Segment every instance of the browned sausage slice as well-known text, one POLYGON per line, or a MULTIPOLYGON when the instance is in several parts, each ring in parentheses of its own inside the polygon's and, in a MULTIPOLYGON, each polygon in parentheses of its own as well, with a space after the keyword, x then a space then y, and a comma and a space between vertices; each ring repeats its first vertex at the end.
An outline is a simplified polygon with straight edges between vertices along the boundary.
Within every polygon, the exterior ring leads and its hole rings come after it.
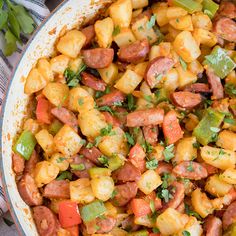
POLYGON ((207 170, 208 176, 213 174, 218 173, 219 170, 217 170, 219 169, 209 164, 205 163, 201 163, 202 166, 207 170))
POLYGON ((159 81, 159 76, 163 76, 166 72, 172 68, 174 64, 174 62, 172 59, 165 57, 157 57, 150 61, 146 69, 145 75, 144 77, 150 87, 153 88, 159 81))
POLYGON ((222 221, 223 223, 223 228, 224 230, 233 223, 236 222, 236 201, 235 201, 231 203, 226 210, 223 215, 222 221))
POLYGON ((204 228, 206 232, 206 235, 204 236, 222 236, 222 221, 218 218, 212 215, 211 215, 207 217, 204 224, 204 228))
POLYGON ((52 211, 48 208, 44 206, 38 206, 33 208, 33 217, 35 221, 36 225, 36 227, 40 236, 53 236, 57 235, 57 232, 59 228, 59 224, 56 217, 52 211))
POLYGON ((107 123, 110 124, 115 127, 121 127, 122 129, 122 124, 117 117, 114 116, 108 112, 102 112, 102 113, 104 116, 107 123))
POLYGON ((163 161, 161 162, 160 163, 159 161, 158 166, 155 171, 160 175, 163 175, 165 173, 171 173, 173 168, 172 165, 163 161))
POLYGON ((39 161, 39 156, 35 150, 34 150, 30 158, 30 159, 25 162, 25 168, 24 173, 27 173, 32 174, 34 170, 36 165, 39 161))
POLYGON ((150 49, 149 44, 147 39, 142 39, 144 40, 136 41, 129 45, 122 46, 119 51, 118 54, 119 59, 124 62, 127 62, 136 64, 144 60, 148 54, 150 49))
POLYGON ((130 215, 127 217, 123 220, 122 219, 121 225, 120 227, 125 230, 130 232, 134 232, 138 230, 140 227, 140 225, 135 224, 134 219, 134 215, 130 215))
POLYGON ((56 107, 52 109, 51 112, 53 115, 65 124, 69 125, 71 127, 77 132, 78 132, 78 122, 76 117, 74 113, 63 107, 56 107))
POLYGON ((60 199, 58 198, 66 199, 70 198, 69 183, 67 180, 53 180, 53 181, 46 185, 43 192, 43 196, 47 198, 49 198, 60 199))
POLYGON ((24 174, 20 181, 19 181, 17 185, 19 193, 24 201, 30 206, 35 206, 40 205, 43 203, 43 199, 37 187, 33 177, 29 174, 24 174))
POLYGON ((150 108, 152 109, 134 111, 134 112, 128 114, 127 117, 127 124, 125 124, 129 127, 135 127, 153 125, 157 125, 163 123, 164 115, 164 110, 159 108, 150 108))
POLYGON ((217 76, 214 73, 211 69, 207 69, 206 72, 209 84, 210 84, 213 95, 211 98, 214 99, 220 99, 224 97, 224 91, 223 87, 221 83, 221 79, 217 76))
POLYGON ((236 42, 236 22, 231 19, 227 17, 221 17, 214 22, 213 27, 213 32, 214 32, 219 36, 224 39, 231 42, 236 42))
POLYGON ((106 83, 100 79, 99 79, 92 75, 88 73, 84 72, 82 72, 81 75, 82 75, 82 79, 81 81, 84 85, 93 89, 97 91, 105 91, 106 87, 106 83))
POLYGON ((91 26, 88 26, 82 29, 81 32, 86 36, 86 40, 83 46, 84 47, 89 46, 94 38, 95 38, 95 34, 94 25, 89 25, 91 26))
POLYGON ((14 171, 17 175, 23 173, 25 165, 25 159, 18 154, 14 153, 12 155, 12 167, 14 171))
POLYGON ((218 13, 222 16, 224 16, 232 19, 236 18, 236 4, 232 2, 226 1, 225 2, 221 2, 220 7, 218 11, 218 13))
POLYGON ((97 69, 101 69, 107 67, 112 63, 114 56, 114 50, 111 48, 95 48, 93 49, 84 50, 83 49, 82 54, 84 58, 84 61, 87 66, 91 68, 97 69))
POLYGON ((137 184, 134 182, 127 182, 127 183, 120 185, 115 186, 115 192, 117 193, 113 199, 112 202, 117 206, 123 206, 125 205, 132 199, 136 196, 138 188, 137 189, 137 184))
POLYGON ((139 179, 141 175, 141 173, 139 169, 135 167, 132 163, 128 162, 126 162, 122 167, 113 172, 113 178, 116 180, 124 182, 135 181, 139 179))
POLYGON ((189 85, 184 88, 184 92, 185 91, 196 93, 210 93, 211 91, 208 84, 202 83, 196 83, 189 85))
POLYGON ((97 165, 101 164, 100 163, 98 159, 101 155, 102 157, 102 154, 99 149, 93 146, 92 148, 87 148, 83 147, 81 148, 79 153, 92 162, 97 165))
POLYGON ((99 234, 104 234, 110 232, 116 225, 116 221, 117 223, 116 219, 110 216, 106 216, 104 219, 98 218, 96 218, 96 225, 97 225, 99 229, 95 232, 99 234))
POLYGON ((100 106, 110 106, 114 105, 115 102, 122 102, 124 101, 126 97, 125 94, 118 90, 113 90, 115 91, 110 92, 112 93, 106 94, 96 100, 97 105, 100 106))
POLYGON ((186 178, 194 180, 199 180, 207 177, 208 175, 208 173, 206 169, 199 163, 191 161, 184 161, 177 165, 173 168, 173 173, 180 177, 186 178))
POLYGON ((158 138, 158 127, 155 125, 156 126, 152 125, 148 125, 150 126, 145 126, 143 127, 143 131, 144 137, 146 141, 147 142, 154 146, 155 145, 157 144, 158 138))
POLYGON ((187 91, 180 91, 178 92, 174 92, 171 94, 171 98, 174 104, 179 107, 182 108, 190 109, 195 107, 201 103, 202 99, 201 95, 199 94, 192 93, 187 91))

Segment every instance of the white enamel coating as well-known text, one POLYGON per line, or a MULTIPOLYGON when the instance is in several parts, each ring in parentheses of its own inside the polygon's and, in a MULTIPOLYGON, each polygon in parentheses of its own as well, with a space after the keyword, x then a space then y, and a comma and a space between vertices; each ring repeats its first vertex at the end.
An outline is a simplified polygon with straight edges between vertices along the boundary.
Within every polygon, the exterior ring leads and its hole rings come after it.
POLYGON ((104 4, 109 3, 111 0, 67 0, 59 6, 55 12, 46 20, 33 36, 31 42, 29 42, 21 59, 16 67, 12 80, 9 86, 7 95, 2 109, 1 126, 1 173, 6 194, 12 214, 21 235, 34 236, 38 235, 32 218, 30 209, 22 200, 17 190, 14 174, 11 167, 12 163, 11 158, 11 149, 14 137, 19 131, 23 120, 26 116, 26 108, 30 98, 24 94, 24 86, 25 78, 32 67, 40 57, 46 56, 50 56, 53 51, 53 46, 58 35, 65 25, 68 29, 78 27, 85 19, 87 20, 91 19, 100 8, 104 7, 104 4))

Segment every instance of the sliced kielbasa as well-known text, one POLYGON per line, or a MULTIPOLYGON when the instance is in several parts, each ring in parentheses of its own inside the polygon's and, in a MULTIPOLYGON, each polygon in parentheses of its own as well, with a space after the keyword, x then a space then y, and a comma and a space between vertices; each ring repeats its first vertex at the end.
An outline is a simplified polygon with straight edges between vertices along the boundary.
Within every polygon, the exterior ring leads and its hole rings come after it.
POLYGON ((225 2, 221 2, 220 7, 218 11, 218 13, 219 15, 227 17, 232 19, 236 18, 236 4, 232 2, 226 1, 225 2))
POLYGON ((82 29, 81 32, 86 36, 86 40, 83 46, 84 48, 90 45, 92 41, 95 37, 95 34, 94 25, 89 25, 91 26, 88 26, 82 29))
POLYGON ((63 198, 61 199, 66 199, 70 198, 69 182, 66 180, 53 180, 53 181, 46 185, 43 192, 43 196, 47 198, 51 198, 58 199, 63 198))
POLYGON ((79 152, 82 155, 90 161, 97 165, 101 164, 100 163, 98 159, 101 155, 102 157, 102 154, 99 149, 94 146, 92 148, 88 148, 82 147, 79 152))
POLYGON ((210 93, 211 91, 208 84, 202 83, 196 83, 188 85, 184 88, 184 92, 185 91, 196 93, 210 93))
POLYGON ((12 156, 12 167, 15 173, 15 174, 19 175, 19 174, 23 173, 25 166, 25 159, 18 154, 17 153, 13 153, 12 156))
POLYGON ((209 84, 210 84, 211 88, 213 94, 211 98, 214 99, 222 99, 224 96, 224 91, 221 81, 221 79, 217 76, 215 74, 211 69, 207 69, 206 72, 209 84))
POLYGON ((104 116, 107 123, 110 124, 115 127, 119 127, 121 128, 123 127, 121 123, 118 118, 114 116, 108 112, 102 112, 102 113, 104 116))
POLYGON ((172 68, 174 64, 174 62, 172 59, 165 57, 157 57, 150 61, 146 69, 144 77, 150 87, 153 88, 159 81, 159 76, 163 76, 166 72, 172 68))
POLYGON ((219 170, 217 170, 219 169, 209 164, 205 163, 201 163, 202 166, 207 170, 208 176, 214 174, 218 173, 219 170))
POLYGON ((19 181, 17 185, 19 193, 24 201, 30 206, 35 206, 40 205, 43 203, 43 199, 38 189, 34 179, 30 174, 26 173, 27 174, 24 174, 20 181, 19 181))
POLYGON ((120 167, 120 168, 113 172, 113 178, 118 181, 124 182, 135 181, 139 179, 141 175, 141 174, 140 170, 131 163, 129 162, 127 162, 123 165, 125 166, 120 167))
POLYGON ((82 78, 81 82, 86 86, 91 88, 97 91, 105 91, 106 87, 106 83, 103 80, 99 79, 92 75, 86 72, 82 72, 81 74, 82 78))
POLYGON ((34 150, 30 158, 30 159, 25 162, 25 166, 24 173, 27 173, 32 174, 35 168, 37 163, 38 163, 40 159, 39 160, 39 156, 35 150, 34 150))
POLYGON ((144 40, 135 41, 134 43, 127 45, 121 47, 118 53, 118 56, 121 61, 132 63, 136 64, 144 60, 148 54, 150 49, 150 47, 147 39, 142 39, 144 40))
POLYGON ((97 69, 101 69, 107 67, 112 63, 114 56, 114 50, 111 48, 95 48, 93 49, 84 50, 83 49, 82 54, 84 58, 84 61, 87 66, 91 68, 97 69))
POLYGON ((163 161, 159 162, 157 167, 155 171, 160 175, 163 175, 165 173, 171 173, 173 168, 174 167, 170 164, 163 161))
POLYGON ((104 234, 109 232, 116 226, 116 222, 117 222, 115 218, 110 216, 106 216, 104 219, 98 218, 96 218, 96 225, 97 225, 99 229, 95 232, 99 234, 104 234))
POLYGON ((178 176, 183 178, 187 178, 193 180, 199 180, 207 177, 208 175, 208 173, 205 167, 204 167, 199 163, 192 161, 185 161, 180 163, 173 168, 173 173, 178 176))
POLYGON ((115 90, 109 93, 104 95, 96 100, 97 105, 100 106, 111 106, 115 104, 113 103, 119 102, 123 102, 126 98, 125 94, 118 90, 115 90))
POLYGON ((222 221, 223 223, 223 228, 224 230, 233 223, 236 222, 236 201, 235 201, 231 203, 227 208, 223 215, 222 221))
POLYGON ((59 223, 56 217, 52 211, 48 208, 45 206, 38 206, 33 208, 33 217, 35 221, 36 225, 36 227, 40 236, 52 236, 57 235, 57 232, 59 228, 59 223))
POLYGON ((155 125, 148 125, 150 126, 145 126, 142 128, 143 130, 144 137, 146 141, 147 142, 154 146, 157 144, 158 138, 158 127, 155 125))
POLYGON ((195 107, 201 103, 202 102, 202 98, 200 94, 196 94, 191 92, 185 91, 181 91, 177 92, 173 92, 171 95, 171 99, 175 105, 181 108, 183 108, 190 109, 195 107))
POLYGON ((207 217, 204 224, 204 227, 206 234, 205 236, 222 236, 222 221, 218 218, 212 215, 211 215, 207 217))
POLYGON ((131 215, 127 216, 124 220, 121 221, 120 229, 121 228, 127 231, 132 232, 137 231, 140 227, 140 225, 135 224, 134 219, 135 221, 134 216, 135 215, 131 215))
POLYGON ((140 110, 132 112, 127 115, 127 124, 125 124, 129 127, 135 127, 153 125, 157 125, 162 123, 164 118, 164 110, 159 108, 152 108, 150 109, 144 110, 140 110))
POLYGON ((138 188, 137 189, 137 184, 134 182, 127 182, 127 183, 115 186, 115 190, 116 194, 112 201, 116 206, 123 206, 125 205, 136 196, 138 188))
POLYGON ((236 22, 231 19, 227 17, 221 17, 216 20, 213 25, 213 32, 214 32, 220 37, 228 41, 232 42, 236 42, 236 22))
POLYGON ((52 109, 51 112, 53 115, 65 124, 69 125, 71 127, 77 132, 78 132, 78 122, 76 117, 74 113, 63 107, 56 107, 52 109))

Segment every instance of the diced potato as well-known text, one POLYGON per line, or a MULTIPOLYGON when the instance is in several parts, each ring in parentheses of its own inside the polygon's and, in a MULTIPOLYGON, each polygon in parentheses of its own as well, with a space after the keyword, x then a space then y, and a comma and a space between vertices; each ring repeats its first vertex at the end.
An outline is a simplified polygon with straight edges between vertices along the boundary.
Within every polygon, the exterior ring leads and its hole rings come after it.
POLYGON ((113 85, 118 75, 118 66, 116 64, 112 63, 107 67, 102 69, 98 69, 98 71, 101 77, 107 84, 112 85, 113 85))
POLYGON ((232 132, 233 131, 224 130, 219 133, 218 138, 216 144, 218 146, 222 148, 227 149, 232 151, 236 151, 236 133, 232 132))
POLYGON ((236 162, 235 153, 232 151, 224 149, 216 148, 208 146, 205 146, 201 148, 201 156, 204 161, 209 164, 220 169, 225 170, 229 168, 234 168, 236 162))
POLYGON ((53 164, 47 161, 42 161, 37 163, 35 168, 34 171, 34 177, 36 185, 40 188, 41 187, 44 185, 49 183, 56 178, 59 172, 59 168, 53 164))
POLYGON ((174 48, 177 53, 182 57, 184 61, 189 62, 191 62, 198 58, 200 56, 201 52, 197 43, 192 35, 189 31, 183 31, 179 34, 178 34, 173 43, 174 48))
POLYGON ((39 72, 48 82, 53 81, 54 78, 50 63, 49 63, 47 59, 43 58, 41 59, 39 59, 37 64, 37 68, 39 72))
POLYGON ((141 76, 142 77, 144 77, 145 72, 148 64, 148 62, 142 62, 140 63, 136 65, 135 64, 134 71, 134 72, 141 76))
POLYGON ((178 79, 179 87, 183 87, 187 85, 191 84, 197 81, 197 76, 198 75, 194 74, 188 70, 185 70, 181 67, 183 66, 178 66, 176 69, 178 73, 178 79))
POLYGON ((138 98, 136 102, 136 110, 142 110, 150 108, 153 108, 154 106, 154 104, 149 101, 145 100, 147 99, 142 98, 138 98))
POLYGON ((151 160, 152 159, 158 159, 156 160, 160 161, 164 160, 163 151, 164 151, 164 147, 162 145, 158 144, 159 145, 154 146, 152 151, 149 155, 151 160))
POLYGON ((136 18, 138 15, 142 13, 143 9, 142 8, 140 9, 134 10, 132 13, 132 19, 136 18))
POLYGON ((132 24, 132 30, 135 36, 138 40, 144 39, 146 38, 149 42, 151 44, 157 41, 157 36, 153 28, 149 28, 148 25, 149 20, 147 16, 145 16, 143 17, 132 24))
POLYGON ((159 45, 153 45, 150 50, 149 55, 149 61, 153 60, 154 58, 159 57, 161 56, 160 47, 159 45))
POLYGON ((112 196, 112 192, 113 192, 115 187, 114 186, 114 182, 112 178, 108 176, 101 176, 97 178, 93 178, 91 181, 91 186, 94 194, 96 198, 100 199, 98 200, 106 201, 112 196))
POLYGON ((114 86, 114 87, 127 94, 128 94, 132 93, 142 80, 142 77, 138 74, 133 71, 128 69, 119 80, 118 80, 114 86))
POLYGON ((227 169, 218 177, 222 180, 229 184, 236 184, 236 169, 230 168, 228 169, 227 169))
POLYGON ((94 195, 91 187, 90 180, 87 178, 81 178, 73 182, 72 180, 70 183, 70 196, 71 200, 78 203, 79 204, 87 204, 95 200, 95 196, 94 195))
POLYGON ((159 5, 159 4, 157 5, 153 5, 152 10, 154 15, 155 14, 156 14, 156 18, 157 24, 161 27, 169 23, 169 18, 168 20, 167 15, 168 6, 167 4, 163 5, 159 5))
POLYGON ((208 30, 196 28, 195 30, 194 28, 193 34, 193 38, 194 36, 195 40, 198 44, 198 45, 202 44, 208 46, 208 47, 212 47, 217 43, 217 39, 216 35, 209 31, 208 30))
POLYGON ((84 89, 80 87, 75 87, 69 91, 68 106, 69 109, 73 111, 76 111, 80 113, 83 113, 94 108, 95 104, 93 97, 84 89))
POLYGON ((114 154, 121 154, 125 156, 128 154, 128 148, 127 143, 124 132, 121 128, 117 127, 113 128, 110 135, 104 136, 98 146, 100 150, 104 155, 112 157, 111 156, 114 154))
POLYGON ((185 161, 190 161, 197 157, 197 149, 193 147, 193 144, 196 143, 196 137, 187 137, 182 139, 178 142, 177 146, 174 160, 177 164, 182 162, 185 161))
POLYGON ((199 28, 209 30, 213 29, 212 28, 212 22, 208 15, 207 15, 200 11, 201 12, 197 12, 193 14, 192 15, 192 19, 193 27, 195 28, 199 28))
POLYGON ((187 67, 189 71, 193 73, 194 74, 199 75, 197 74, 203 73, 204 69, 200 62, 197 60, 193 60, 195 61, 190 62, 187 67))
POLYGON ((88 170, 88 171, 91 179, 95 178, 99 178, 101 176, 111 176, 111 170, 107 168, 95 167, 93 167, 88 170))
POLYGON ((86 40, 86 36, 81 32, 75 29, 68 32, 63 36, 60 38, 56 46, 58 51, 63 54, 72 58, 76 58, 79 55, 80 51, 84 44, 86 40))
POLYGON ((187 15, 188 13, 187 11, 180 7, 172 6, 174 7, 168 7, 166 15, 168 19, 174 19, 187 15))
POLYGON ((83 62, 82 58, 79 58, 79 57, 75 59, 71 59, 69 62, 69 66, 70 70, 71 70, 75 73, 77 73, 77 72, 81 67, 84 63, 83 62))
POLYGON ((79 124, 82 134, 88 137, 90 137, 94 138, 100 134, 100 131, 101 129, 106 127, 107 125, 106 121, 105 123, 105 118, 98 110, 94 109, 84 112, 79 114, 78 119, 79 124))
POLYGON ((183 30, 192 31, 193 29, 192 20, 190 15, 184 15, 186 16, 179 17, 175 19, 170 20, 169 23, 171 26, 178 30, 183 30))
POLYGON ((54 73, 63 74, 66 69, 68 66, 70 60, 68 56, 64 55, 60 55, 55 57, 50 60, 51 68, 54 73))
POLYGON ((114 40, 119 47, 128 45, 136 41, 135 37, 131 29, 129 28, 122 28, 118 34, 114 36, 114 40))
POLYGON ((145 216, 135 217, 134 222, 135 224, 145 226, 151 228, 155 227, 155 221, 148 215, 143 215, 145 216))
POLYGON ((192 205, 195 211, 203 218, 210 214, 214 211, 214 209, 211 202, 208 198, 206 194, 201 192, 200 188, 198 188, 192 192, 191 199, 192 205))
POLYGON ((117 25, 122 28, 123 27, 129 27, 130 23, 131 23, 132 13, 132 1, 130 0, 118 0, 109 7, 109 14, 113 21, 115 25, 117 25))
POLYGON ((182 233, 185 231, 189 232, 191 236, 202 236, 203 234, 203 230, 201 224, 195 217, 191 216, 190 215, 188 223, 184 226, 184 230, 177 234, 179 235, 176 236, 181 236, 185 235, 182 233))
POLYGON ((64 171, 68 169, 69 165, 68 157, 64 157, 66 156, 60 153, 54 153, 51 157, 49 161, 53 164, 58 167, 60 171, 64 171))
POLYGON ((211 176, 210 176, 206 182, 205 186, 205 190, 214 196, 218 197, 222 197, 222 196, 226 195, 233 186, 224 181, 216 174, 211 176))
POLYGON ((187 222, 188 220, 188 216, 180 213, 176 210, 171 208, 167 208, 164 212, 159 215, 156 220, 156 225, 159 230, 160 230, 161 234, 166 235, 172 235, 176 233, 182 229, 187 222))
POLYGON ((163 88, 168 91, 171 92, 175 91, 178 87, 179 86, 179 82, 178 75, 179 77, 177 70, 174 68, 173 68, 169 70, 164 77, 164 81, 163 88))
POLYGON ((151 60, 155 58, 160 56, 164 56, 165 57, 169 55, 171 51, 171 44, 168 42, 163 42, 158 45, 154 45, 152 46, 150 51, 149 54, 149 60, 151 60))
POLYGON ((116 227, 114 227, 110 233, 112 236, 126 236, 129 234, 124 230, 123 229, 116 227))
POLYGON ((60 229, 57 231, 57 236, 71 236, 71 233, 67 230, 62 228, 58 228, 60 229))
POLYGON ((193 131, 196 126, 198 125, 199 121, 199 120, 197 116, 191 113, 188 115, 188 118, 185 124, 185 128, 189 131, 193 131))
POLYGON ((149 194, 159 186, 162 184, 162 181, 159 175, 153 170, 147 170, 147 171, 143 173, 140 179, 139 179, 137 184, 139 189, 144 193, 147 195, 148 194, 149 194))
POLYGON ((58 151, 65 155, 71 156, 79 152, 79 151, 82 146, 81 137, 75 132, 73 128, 72 128, 68 125, 64 125, 58 132, 54 137, 54 142, 58 151))
POLYGON ((39 145, 40 145, 47 155, 51 155, 55 150, 55 146, 54 142, 53 137, 48 131, 49 130, 44 129, 40 130, 36 135, 35 133, 35 137, 39 145))
POLYGON ((47 83, 47 81, 39 71, 38 69, 34 68, 29 72, 29 73, 26 79, 25 87, 24 88, 24 92, 29 95, 39 91, 45 87, 47 83))
POLYGON ((144 95, 153 97, 151 96, 154 95, 152 92, 150 88, 146 82, 147 81, 143 81, 140 87, 140 92, 144 95))
POLYGON ((112 217, 117 217, 117 213, 118 213, 117 207, 113 206, 111 202, 107 201, 108 202, 104 203, 106 210, 105 215, 114 216, 112 217))
POLYGON ((172 41, 170 42, 175 41, 173 40, 177 37, 176 36, 182 31, 178 30, 170 25, 168 25, 168 33, 165 37, 165 39, 168 41, 172 41))
POLYGON ((114 28, 114 24, 111 18, 109 17, 108 17, 101 20, 97 20, 94 26, 95 31, 97 39, 97 41, 100 47, 106 48, 110 46, 112 42, 112 36, 114 28))
POLYGON ((37 120, 36 120, 29 118, 31 119, 27 119, 24 123, 23 130, 27 130, 32 132, 30 133, 36 134, 39 130, 39 122, 38 124, 37 120))
POLYGON ((109 156, 108 163, 108 168, 112 171, 113 171, 119 168, 125 164, 126 158, 126 157, 120 154, 115 154, 116 155, 112 155, 110 158, 109 156))
POLYGON ((148 6, 148 0, 132 0, 132 5, 133 9, 143 8, 144 7, 148 6))
POLYGON ((49 82, 45 88, 44 88, 42 92, 45 97, 54 105, 57 106, 61 106, 66 105, 66 104, 68 100, 69 93, 69 89, 67 85, 61 83, 55 82, 49 82))

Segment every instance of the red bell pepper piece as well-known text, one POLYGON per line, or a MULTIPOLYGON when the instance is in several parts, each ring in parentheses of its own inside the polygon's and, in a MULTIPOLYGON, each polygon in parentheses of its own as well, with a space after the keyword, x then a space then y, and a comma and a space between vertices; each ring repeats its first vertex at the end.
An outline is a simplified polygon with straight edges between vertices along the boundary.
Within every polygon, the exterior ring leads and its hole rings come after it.
POLYGON ((39 97, 38 100, 36 110, 36 116, 38 121, 46 124, 50 124, 52 120, 53 117, 51 113, 52 106, 49 101, 42 97, 39 97))
POLYGON ((135 216, 135 217, 139 217, 147 215, 151 213, 151 209, 149 204, 144 199, 134 198, 133 200, 132 198, 131 204, 131 208, 135 216))

